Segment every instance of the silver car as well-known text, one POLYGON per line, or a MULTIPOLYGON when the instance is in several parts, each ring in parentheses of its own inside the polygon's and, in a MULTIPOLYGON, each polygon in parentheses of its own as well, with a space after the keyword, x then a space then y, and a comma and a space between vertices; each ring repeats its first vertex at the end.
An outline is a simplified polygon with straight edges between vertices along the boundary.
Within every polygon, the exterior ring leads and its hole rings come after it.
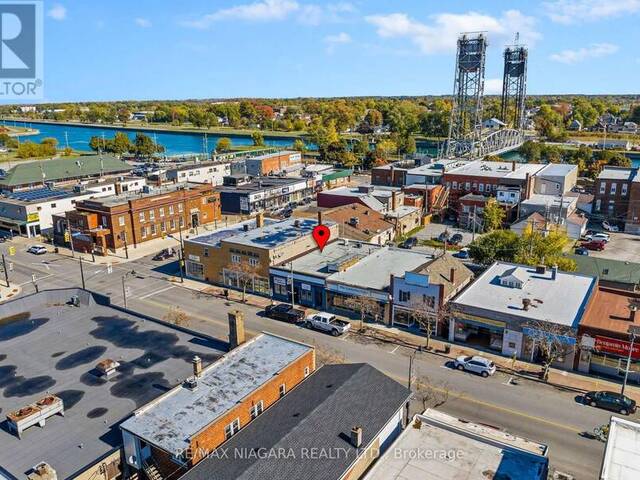
POLYGON ((495 374, 496 370, 496 365, 490 360, 480 356, 460 356, 454 361, 456 370, 464 370, 478 374, 485 378, 495 374))

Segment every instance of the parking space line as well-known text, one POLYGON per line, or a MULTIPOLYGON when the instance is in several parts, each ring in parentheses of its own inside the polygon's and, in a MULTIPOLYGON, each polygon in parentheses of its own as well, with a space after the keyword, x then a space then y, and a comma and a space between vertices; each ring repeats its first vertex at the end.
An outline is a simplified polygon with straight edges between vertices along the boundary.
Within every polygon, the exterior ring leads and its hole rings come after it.
POLYGON ((388 353, 392 354, 396 354, 394 353, 398 350, 399 346, 398 344, 393 350, 388 353))
POLYGON ((170 286, 154 291, 138 298, 142 299, 145 299, 158 294, 169 290, 175 287, 174 285, 170 285, 170 286))

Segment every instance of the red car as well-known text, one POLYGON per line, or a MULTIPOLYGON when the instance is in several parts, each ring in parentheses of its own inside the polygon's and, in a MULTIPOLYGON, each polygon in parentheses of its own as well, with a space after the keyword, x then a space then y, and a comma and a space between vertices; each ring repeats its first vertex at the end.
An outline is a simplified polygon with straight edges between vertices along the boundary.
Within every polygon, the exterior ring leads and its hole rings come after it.
POLYGON ((581 246, 590 250, 601 251, 605 249, 606 243, 603 241, 599 241, 593 240, 591 241, 582 243, 581 246))

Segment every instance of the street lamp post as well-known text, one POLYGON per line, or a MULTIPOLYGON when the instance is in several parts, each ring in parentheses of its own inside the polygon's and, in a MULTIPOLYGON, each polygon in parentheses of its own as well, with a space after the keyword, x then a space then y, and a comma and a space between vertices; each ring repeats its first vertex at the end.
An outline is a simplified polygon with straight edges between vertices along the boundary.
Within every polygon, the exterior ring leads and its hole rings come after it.
MULTIPOLYGON (((636 336, 640 335, 640 326, 634 325, 629 325, 628 332, 631 337, 629 352, 627 359, 624 377, 623 384, 621 390, 621 395, 625 395, 624 394, 628 379, 628 375, 630 370, 632 357, 635 343, 636 339, 636 336)), ((637 305, 630 305, 630 309, 634 312, 637 311, 638 307, 637 305)))
POLYGON ((131 270, 130 272, 126 272, 122 277, 122 283, 123 299, 124 307, 126 310, 127 306, 127 295, 125 283, 126 278, 131 274, 131 275, 135 275, 135 270, 131 270))

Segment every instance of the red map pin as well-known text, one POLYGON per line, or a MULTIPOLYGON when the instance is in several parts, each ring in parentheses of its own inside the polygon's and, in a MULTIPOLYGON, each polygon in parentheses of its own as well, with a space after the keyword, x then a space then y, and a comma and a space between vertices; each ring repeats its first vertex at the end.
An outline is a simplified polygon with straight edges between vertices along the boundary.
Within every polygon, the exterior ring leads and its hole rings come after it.
POLYGON ((312 231, 312 235, 320 250, 322 251, 325 246, 329 240, 330 236, 330 231, 328 227, 319 223, 312 231))

